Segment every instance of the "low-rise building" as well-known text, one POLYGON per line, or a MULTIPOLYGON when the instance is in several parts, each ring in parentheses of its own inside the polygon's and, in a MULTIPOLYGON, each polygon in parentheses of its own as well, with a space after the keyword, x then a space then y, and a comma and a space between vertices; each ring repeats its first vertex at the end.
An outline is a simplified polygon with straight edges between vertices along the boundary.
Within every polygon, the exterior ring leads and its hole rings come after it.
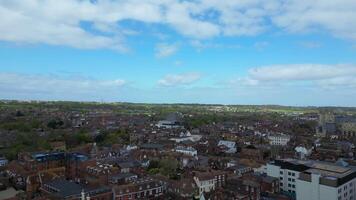
POLYGON ((186 155, 193 156, 193 157, 197 156, 197 150, 192 147, 177 146, 174 150, 175 152, 182 153, 186 155))
POLYGON ((233 141, 221 140, 219 141, 217 146, 220 147, 225 147, 226 149, 225 153, 236 153, 237 149, 236 146, 236 142, 233 141))
POLYGON ((114 199, 116 200, 133 199, 152 199, 157 198, 163 195, 166 190, 166 183, 161 181, 157 181, 149 178, 147 179, 139 179, 129 184, 123 185, 121 185, 114 187, 114 199))
POLYGON ((356 137, 356 123, 354 122, 344 122, 346 123, 341 123, 340 130, 344 138, 345 137, 356 137))
POLYGON ((214 191, 217 187, 221 187, 225 185, 226 183, 226 173, 218 171, 212 171, 208 172, 196 172, 194 176, 194 180, 199 190, 200 195, 201 193, 214 191))
POLYGON ((100 187, 90 187, 78 184, 70 181, 59 179, 55 180, 54 180, 43 183, 40 189, 43 194, 48 196, 52 199, 75 200, 89 198, 87 199, 100 200, 111 200, 113 195, 111 188, 99 186, 100 187))
POLYGON ((279 146, 286 146, 290 140, 290 136, 285 134, 272 134, 268 136, 269 143, 270 145, 279 146))

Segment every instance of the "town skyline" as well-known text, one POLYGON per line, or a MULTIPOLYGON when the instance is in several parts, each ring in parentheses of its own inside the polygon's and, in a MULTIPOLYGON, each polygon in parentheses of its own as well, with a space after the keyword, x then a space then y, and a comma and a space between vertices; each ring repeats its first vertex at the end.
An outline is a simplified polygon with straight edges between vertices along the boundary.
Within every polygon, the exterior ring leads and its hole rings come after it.
POLYGON ((35 100, 94 101, 115 102, 237 104, 271 104, 295 106, 356 106, 356 45, 355 2, 348 0, 330 2, 325 0, 314 2, 273 0, 268 2, 258 0, 225 2, 215 1, 75 1, 58 2, 29 0, 25 1, 5 1, 0 2, 0 68, 0 99, 35 100))

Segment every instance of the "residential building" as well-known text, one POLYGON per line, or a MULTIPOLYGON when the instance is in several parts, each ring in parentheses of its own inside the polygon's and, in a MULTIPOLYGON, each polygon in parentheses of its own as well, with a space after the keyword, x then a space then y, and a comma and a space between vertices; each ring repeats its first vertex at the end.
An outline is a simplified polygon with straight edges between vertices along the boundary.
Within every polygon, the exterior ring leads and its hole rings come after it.
POLYGON ((194 176, 194 180, 196 184, 199 189, 199 193, 208 192, 215 190, 217 187, 221 187, 225 185, 226 183, 226 173, 218 171, 211 171, 209 172, 196 172, 194 176))
POLYGON ((193 157, 197 156, 197 150, 191 147, 177 146, 174 150, 175 152, 182 153, 186 155, 193 156, 193 157))
POLYGON ((146 178, 148 179, 139 179, 129 184, 123 185, 121 185, 114 187, 114 199, 117 200, 121 200, 132 199, 130 200, 139 199, 153 199, 162 196, 166 190, 166 183, 161 181, 157 181, 150 178, 146 178))
POLYGON ((221 140, 219 141, 217 146, 220 147, 225 147, 227 148, 225 152, 226 153, 236 153, 237 149, 236 147, 236 143, 233 141, 221 140))
POLYGON ((343 137, 356 137, 356 123, 354 122, 344 122, 346 123, 341 123, 340 130, 342 134, 343 137))
POLYGON ((235 174, 238 176, 242 176, 246 174, 254 172, 252 171, 254 170, 250 167, 245 165, 239 164, 228 168, 228 170, 230 170, 235 174))
POLYGON ((43 183, 43 184, 40 189, 43 194, 47 195, 52 199, 75 200, 84 199, 80 197, 90 197, 87 199, 96 200, 111 200, 113 195, 111 188, 98 186, 100 187, 93 187, 93 188, 75 183, 73 182, 61 179, 56 179, 58 180, 54 180, 43 183))
POLYGON ((272 134, 268 136, 269 143, 270 145, 279 146, 286 146, 290 140, 290 136, 285 134, 272 134))

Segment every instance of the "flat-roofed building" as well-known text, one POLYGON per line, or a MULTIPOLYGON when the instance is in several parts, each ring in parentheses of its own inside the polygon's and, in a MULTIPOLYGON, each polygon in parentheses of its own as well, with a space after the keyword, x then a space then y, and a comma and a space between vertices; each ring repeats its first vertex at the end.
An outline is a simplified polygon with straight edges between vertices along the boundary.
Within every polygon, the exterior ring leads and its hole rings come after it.
POLYGON ((284 191, 289 193, 298 200, 349 200, 355 199, 356 183, 356 168, 352 166, 340 166, 334 163, 315 161, 312 160, 306 161, 291 159, 286 159, 282 160, 276 160, 267 164, 267 175, 274 177, 279 177, 280 181, 280 188, 284 191))

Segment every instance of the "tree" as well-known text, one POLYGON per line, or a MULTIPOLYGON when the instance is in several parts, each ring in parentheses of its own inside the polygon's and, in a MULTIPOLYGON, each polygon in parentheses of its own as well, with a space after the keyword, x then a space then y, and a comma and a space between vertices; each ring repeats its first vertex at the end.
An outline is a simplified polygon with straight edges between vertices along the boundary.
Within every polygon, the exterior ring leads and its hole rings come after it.
POLYGON ((178 161, 176 159, 168 158, 167 159, 163 159, 159 161, 160 172, 164 175, 169 176, 173 176, 177 173, 175 173, 178 167, 178 161))

